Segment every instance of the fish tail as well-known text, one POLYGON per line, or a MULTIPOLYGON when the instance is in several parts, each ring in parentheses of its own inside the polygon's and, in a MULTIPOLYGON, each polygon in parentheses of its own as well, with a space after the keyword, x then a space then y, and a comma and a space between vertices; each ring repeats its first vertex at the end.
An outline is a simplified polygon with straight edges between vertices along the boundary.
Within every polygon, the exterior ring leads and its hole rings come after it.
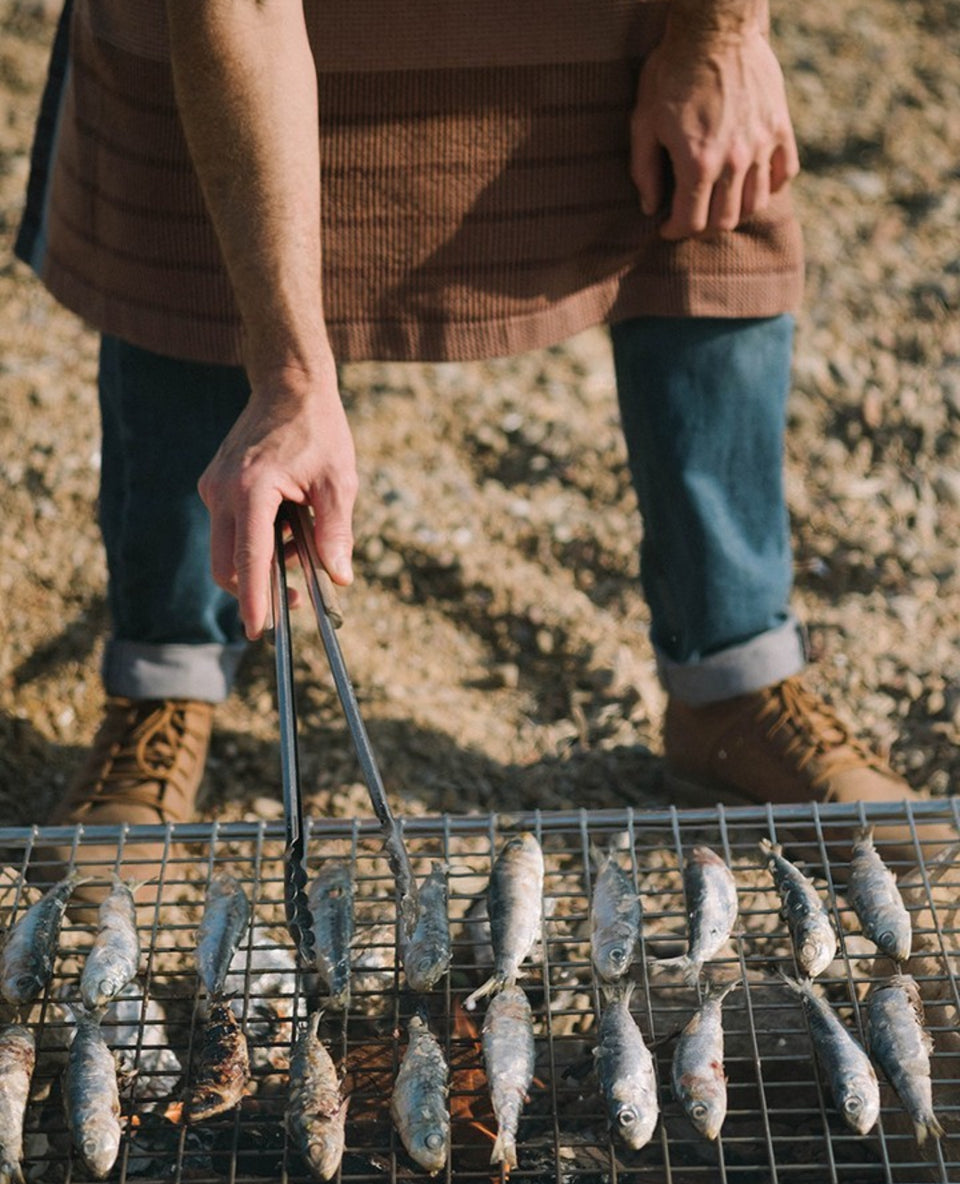
POLYGON ((621 1000, 628 1006, 636 985, 635 980, 627 978, 613 982, 602 982, 601 989, 604 999, 607 1004, 615 1003, 621 1000))
POLYGON ((758 845, 764 856, 770 856, 771 854, 778 855, 782 855, 782 845, 764 837, 758 841, 758 845))
POLYGON ((918 1145, 922 1146, 928 1136, 932 1136, 937 1139, 944 1137, 945 1132, 941 1124, 935 1115, 931 1113, 924 1121, 914 1120, 914 1126, 916 1138, 918 1145))
POLYGON ((684 954, 679 956, 662 959, 654 959, 651 964, 654 970, 671 969, 677 969, 682 973, 685 980, 691 965, 691 961, 688 955, 684 954))
POLYGON ((499 1131, 495 1140, 490 1160, 491 1164, 502 1164, 507 1172, 517 1167, 518 1163, 515 1140, 509 1132, 499 1131))
POLYGON ((873 846, 873 825, 862 825, 857 827, 854 833, 854 840, 857 842, 863 842, 873 846))
POLYGON ((463 1005, 466 1011, 473 1011, 480 999, 497 992, 507 985, 508 981, 507 977, 500 973, 494 973, 486 981, 466 998, 463 1005))
POLYGON ((25 1180, 20 1163, 9 1160, 0 1161, 0 1184, 25 1184, 25 1180))

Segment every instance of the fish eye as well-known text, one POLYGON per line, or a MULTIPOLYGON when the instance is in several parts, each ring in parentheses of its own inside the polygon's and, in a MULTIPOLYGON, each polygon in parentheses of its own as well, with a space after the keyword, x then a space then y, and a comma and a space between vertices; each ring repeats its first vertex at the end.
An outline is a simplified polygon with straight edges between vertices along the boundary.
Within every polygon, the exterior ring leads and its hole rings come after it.
POLYGON ((609 951, 609 957, 612 962, 618 965, 624 963, 626 956, 626 952, 623 946, 614 946, 609 951))
POLYGON ((850 1115, 857 1115, 863 1109, 864 1101, 859 1095, 854 1094, 849 1096, 844 1100, 843 1107, 844 1111, 850 1115))
POLYGON ((631 1106, 625 1106, 620 1109, 617 1114, 617 1120, 621 1128, 629 1127, 638 1121, 639 1116, 635 1107, 631 1106))
POLYGON ((31 990, 37 985, 38 981, 34 976, 24 975, 16 980, 16 984, 19 991, 26 992, 31 990))
POLYGON ((708 1107, 703 1101, 698 1101, 691 1106, 690 1113, 693 1118, 698 1121, 706 1117, 708 1113, 708 1107))
POLYGON ((426 1135, 424 1141, 427 1148, 431 1150, 440 1150, 444 1144, 443 1136, 439 1132, 433 1131, 426 1135))

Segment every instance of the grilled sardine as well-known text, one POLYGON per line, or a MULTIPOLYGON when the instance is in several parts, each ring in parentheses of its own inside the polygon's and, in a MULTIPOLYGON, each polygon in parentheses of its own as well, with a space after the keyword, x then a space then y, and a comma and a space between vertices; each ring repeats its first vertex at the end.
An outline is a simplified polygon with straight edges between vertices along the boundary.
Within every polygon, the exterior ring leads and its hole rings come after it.
POLYGON ((87 882, 88 878, 74 872, 51 888, 18 919, 8 935, 0 957, 0 990, 7 1001, 15 1006, 22 1008, 33 1002, 42 992, 52 977, 64 914, 72 891, 78 884, 87 882))
POLYGON ((290 1065, 290 1090, 286 1118, 287 1129, 293 1142, 316 1178, 323 1181, 331 1180, 339 1168, 343 1154, 345 1138, 345 1123, 348 1101, 343 1095, 334 1064, 318 1032, 321 1012, 313 1014, 303 1028, 293 1048, 290 1065))
POLYGON ((450 1122, 447 1099, 449 1070, 441 1048, 422 1015, 414 1015, 409 1022, 409 1042, 398 1071, 391 1099, 391 1113, 404 1146, 412 1158, 431 1175, 436 1175, 446 1165, 450 1149, 450 1122))
POLYGON ((860 920, 864 935, 892 960, 902 963, 909 958, 912 946, 912 929, 909 914, 897 887, 896 878, 883 862, 874 845, 871 828, 862 828, 855 836, 846 893, 848 901, 860 920))
POLYGON ((765 838, 760 840, 759 845, 780 896, 783 915, 787 923, 798 963, 807 975, 812 978, 823 972, 837 956, 837 938, 825 906, 811 881, 792 863, 784 857, 780 846, 765 838))
POLYGON ((508 839, 494 862, 488 889, 488 910, 494 961, 493 974, 464 1001, 464 1008, 472 1010, 478 1000, 516 981, 520 966, 531 950, 541 930, 544 869, 543 852, 533 833, 525 832, 508 839))
POLYGON ((76 1013, 77 1028, 70 1049, 64 1077, 64 1098, 67 1120, 74 1144, 89 1172, 97 1179, 104 1179, 113 1167, 118 1154, 121 1136, 119 1088, 115 1060, 100 1029, 101 1015, 77 1008, 76 1013))
POLYGON ((81 996, 85 1006, 90 1010, 106 1007, 136 975, 139 966, 141 947, 137 928, 134 892, 139 885, 129 885, 116 876, 114 886, 98 907, 98 930, 93 946, 85 959, 80 985, 81 996))
POLYGON ((612 1127, 630 1148, 638 1150, 648 1143, 655 1129, 659 1113, 658 1090, 654 1060, 630 1011, 630 999, 635 985, 629 979, 622 987, 605 989, 607 1001, 600 1018, 595 1056, 598 1079, 612 1127))
POLYGON ((675 1047, 672 1063, 672 1082, 674 1094, 697 1131, 710 1140, 716 1139, 726 1117, 727 1101, 727 1086, 724 1068, 724 1038, 722 1022, 722 1006, 727 994, 741 984, 737 980, 720 987, 711 988, 699 1008, 682 1031, 675 1047))
POLYGON ((249 1059, 246 1038, 231 1007, 223 1001, 216 1000, 211 1003, 200 1034, 200 1044, 196 1059, 190 1096, 186 1110, 186 1119, 190 1122, 199 1122, 233 1108, 240 1101, 249 1077, 249 1059))
POLYGON ((408 937, 405 927, 401 925, 402 961, 407 981, 412 990, 421 992, 430 990, 446 972, 451 960, 451 949, 446 870, 442 863, 434 862, 417 895, 417 918, 413 930, 408 937))
POLYGON ((354 891, 352 871, 346 863, 336 860, 327 861, 311 883, 308 894, 308 903, 313 922, 316 969, 328 988, 330 1005, 344 1008, 349 1000, 351 973, 351 947, 354 931, 354 891))
POLYGON ((209 886, 202 916, 197 932, 197 960, 199 975, 209 997, 214 1000, 221 998, 232 960, 249 925, 251 916, 250 903, 240 882, 226 872, 220 871, 213 876, 209 886))
POLYGON ((504 987, 490 1002, 483 1022, 482 1041, 485 1068, 498 1130, 491 1158, 493 1164, 503 1163, 508 1171, 517 1166, 516 1136, 521 1113, 535 1068, 535 1045, 531 1007, 523 990, 515 983, 504 987))
POLYGON ((640 935, 641 915, 641 902, 632 879, 618 863, 615 852, 611 850, 600 860, 593 888, 590 907, 591 957, 598 976, 606 982, 616 981, 627 972, 632 962, 640 935))
POLYGON ((680 957, 658 960, 653 964, 658 967, 674 966, 682 971, 685 980, 690 986, 698 981, 703 965, 719 951, 731 935, 738 911, 737 889, 733 874, 721 858, 712 849, 701 845, 692 849, 684 864, 683 880, 688 916, 688 952, 680 957))
POLYGON ((23 1149, 23 1125, 36 1058, 36 1050, 34 1038, 30 1030, 22 1025, 12 1024, 0 1029, 0 1184, 23 1184, 24 1179, 21 1164, 23 1149))

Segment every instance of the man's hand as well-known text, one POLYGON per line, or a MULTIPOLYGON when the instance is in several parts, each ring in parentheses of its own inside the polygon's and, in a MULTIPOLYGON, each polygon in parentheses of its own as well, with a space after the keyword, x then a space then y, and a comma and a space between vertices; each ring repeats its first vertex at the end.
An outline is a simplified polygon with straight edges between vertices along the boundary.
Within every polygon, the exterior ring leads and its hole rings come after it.
POLYGON ((764 19, 747 0, 676 0, 663 41, 651 52, 642 69, 631 127, 632 150, 631 173, 645 214, 653 216, 669 196, 671 166, 673 188, 670 212, 660 231, 664 238, 675 239, 735 228, 740 222, 765 208, 771 196, 799 171, 799 160, 781 70, 765 34, 764 19))
POLYGON ((254 388, 250 400, 200 480, 199 492, 211 515, 211 550, 213 575, 218 584, 237 595, 247 637, 259 638, 267 621, 270 602, 270 572, 276 512, 284 499, 312 507, 315 518, 315 541, 319 558, 333 580, 340 585, 351 582, 352 514, 357 488, 354 444, 338 393, 335 367, 331 358, 327 371, 316 379, 295 371, 266 376, 254 388))

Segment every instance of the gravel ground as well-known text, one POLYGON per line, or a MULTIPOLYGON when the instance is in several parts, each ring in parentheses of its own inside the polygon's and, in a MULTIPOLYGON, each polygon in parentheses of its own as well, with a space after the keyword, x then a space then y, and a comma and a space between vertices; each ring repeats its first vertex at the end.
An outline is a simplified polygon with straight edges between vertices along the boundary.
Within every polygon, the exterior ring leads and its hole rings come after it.
MULTIPOLYGON (((661 692, 656 682, 637 577, 639 527, 617 420, 608 339, 596 329, 559 348, 484 365, 349 365, 342 376, 358 448, 362 490, 356 514, 358 580, 346 596, 342 642, 389 793, 407 813, 613 805, 658 799, 661 692)), ((950 793, 959 771, 960 698, 958 525, 960 520, 960 8, 956 0, 811 0, 803 5, 775 4, 775 43, 785 67, 804 169, 795 189, 808 247, 808 290, 799 328, 787 461, 797 565, 796 608, 809 625, 816 660, 810 677, 915 786, 950 793)), ((50 3, 0 0, 0 819, 6 824, 41 822, 80 759, 103 705, 97 670, 106 621, 103 556, 95 524, 98 453, 94 334, 52 302, 10 252, 21 209, 32 133, 52 30, 50 3)), ((220 709, 202 801, 204 818, 274 817, 280 812, 272 651, 253 646, 233 698, 220 709)), ((322 651, 305 615, 296 623, 305 788, 316 814, 370 813, 322 651)))

